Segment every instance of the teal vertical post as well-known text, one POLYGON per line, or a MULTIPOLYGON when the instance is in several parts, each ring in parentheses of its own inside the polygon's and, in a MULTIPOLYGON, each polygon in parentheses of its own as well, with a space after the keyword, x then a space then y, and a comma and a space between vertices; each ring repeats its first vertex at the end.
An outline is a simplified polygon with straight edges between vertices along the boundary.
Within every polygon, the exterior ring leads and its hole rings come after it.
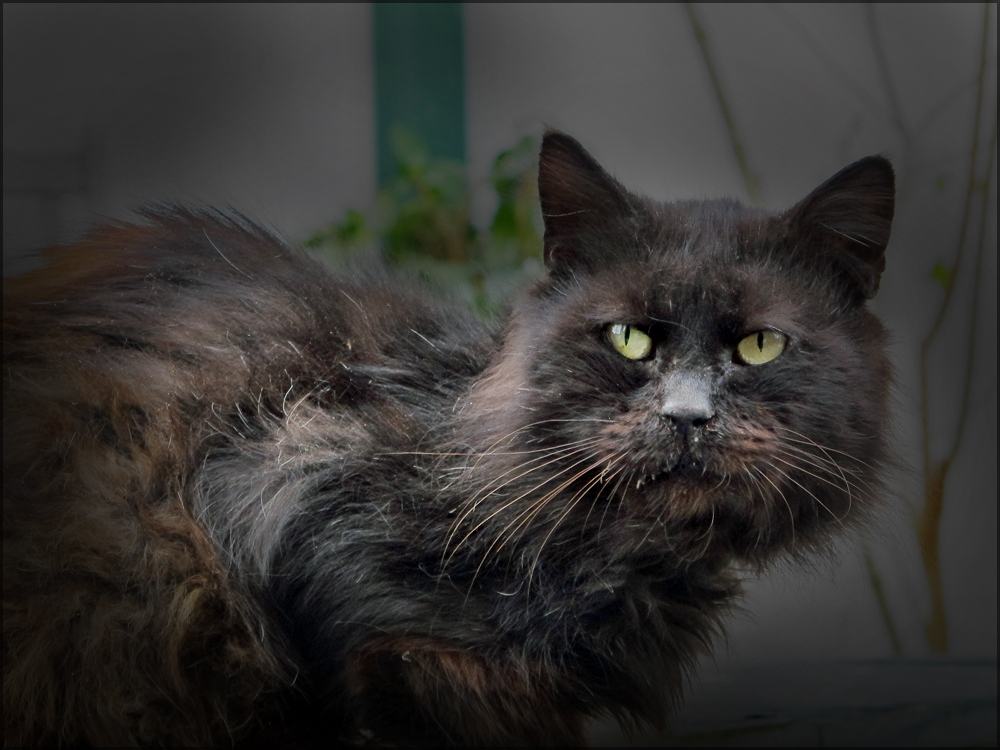
POLYGON ((427 144, 430 156, 465 162, 464 62, 461 3, 373 3, 373 42, 375 83, 377 170, 379 185, 383 185, 394 176, 396 166, 388 135, 394 126, 401 126, 415 132, 427 144))

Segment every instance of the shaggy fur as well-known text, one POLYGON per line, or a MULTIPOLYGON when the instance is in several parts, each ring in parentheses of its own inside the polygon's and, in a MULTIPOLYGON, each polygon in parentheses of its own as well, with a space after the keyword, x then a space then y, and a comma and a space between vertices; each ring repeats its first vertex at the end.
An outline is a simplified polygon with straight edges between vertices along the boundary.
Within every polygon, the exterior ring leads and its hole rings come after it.
POLYGON ((889 376, 882 328, 864 304, 877 291, 893 209, 893 176, 888 162, 875 156, 850 166, 785 214, 772 215, 725 201, 656 204, 627 193, 571 137, 549 132, 543 144, 539 175, 548 275, 493 328, 377 270, 334 275, 245 219, 177 208, 147 213, 147 224, 105 227, 79 245, 49 251, 50 266, 4 285, 4 730, 6 744, 185 745, 296 743, 448 744, 579 744, 589 718, 611 713, 627 727, 643 722, 661 725, 695 656, 705 648, 738 587, 730 568, 808 549, 873 505, 878 487, 889 376), (779 332, 785 351, 759 366, 741 360, 740 342, 759 331, 779 332), (634 360, 615 351, 609 332, 615 324, 650 337, 650 352, 634 360))

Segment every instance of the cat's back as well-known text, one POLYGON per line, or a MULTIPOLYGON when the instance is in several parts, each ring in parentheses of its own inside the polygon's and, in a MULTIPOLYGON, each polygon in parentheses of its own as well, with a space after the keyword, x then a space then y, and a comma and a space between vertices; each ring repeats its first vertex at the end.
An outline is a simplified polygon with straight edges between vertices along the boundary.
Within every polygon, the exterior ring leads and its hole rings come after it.
MULTIPOLYGON (((419 341, 441 337, 444 327, 469 333, 451 309, 443 309, 373 265, 335 275, 319 262, 290 248, 261 227, 239 217, 177 208, 148 213, 148 223, 111 225, 98 229, 84 242, 47 251, 49 263, 40 270, 4 282, 5 360, 16 364, 45 357, 69 359, 85 369, 103 369, 107 378, 138 380, 141 373, 150 389, 161 387, 178 394, 194 389, 201 400, 227 401, 235 389, 266 388, 279 371, 316 369, 315 375, 332 373, 336 361, 374 365, 399 358, 399 340, 409 329, 419 341), (180 381, 157 383, 167 371, 180 381)), ((465 346, 465 338, 452 336, 448 346, 465 346)))
MULTIPOLYGON (((348 411, 398 400, 428 405, 427 397, 453 398, 463 379, 482 371, 490 347, 489 334, 455 307, 433 302, 420 289, 400 282, 375 263, 336 273, 247 220, 210 212, 173 208, 147 214, 148 222, 101 227, 81 244, 49 250, 45 268, 4 282, 4 393, 19 421, 5 420, 5 431, 19 424, 42 426, 52 434, 63 433, 68 412, 97 429, 101 441, 126 456, 144 432, 146 453, 156 452, 150 433, 157 426, 173 436, 186 436, 205 422, 252 401, 258 414, 280 416, 295 399, 304 399, 331 410, 348 411), (37 409, 24 406, 38 400, 37 409)), ((184 450, 176 445, 161 449, 179 458, 184 450)))
POLYGON ((52 250, 46 268, 4 283, 4 720, 6 743, 214 744, 251 719, 262 726, 271 722, 260 701, 278 706, 288 676, 277 645, 261 634, 261 612, 234 579, 230 561, 205 529, 192 502, 200 473, 220 442, 238 448, 273 440, 276 431, 309 413, 321 413, 361 442, 384 439, 384 423, 394 424, 401 443, 426 432, 471 375, 482 368, 485 351, 479 329, 374 269, 336 276, 248 221, 206 212, 172 209, 149 215, 147 223, 103 228, 79 245, 52 250))
POLYGON ((246 220, 205 212, 171 209, 149 215, 149 223, 103 227, 78 245, 47 250, 49 263, 42 269, 4 282, 4 395, 5 465, 23 469, 5 476, 5 496, 39 498, 48 492, 38 483, 60 483, 58 465, 78 479, 86 476, 68 461, 102 464, 102 471, 125 471, 132 486, 157 481, 163 466, 191 459, 196 446, 213 432, 229 432, 228 422, 252 411, 257 422, 281 418, 299 400, 341 413, 386 406, 387 401, 406 397, 404 388, 392 389, 394 380, 418 390, 432 386, 421 378, 432 354, 465 371, 470 336, 454 334, 463 324, 374 266, 338 275, 246 220), (39 471, 40 456, 50 456, 50 471, 39 471), (116 456, 116 461, 92 461, 97 454, 116 456))

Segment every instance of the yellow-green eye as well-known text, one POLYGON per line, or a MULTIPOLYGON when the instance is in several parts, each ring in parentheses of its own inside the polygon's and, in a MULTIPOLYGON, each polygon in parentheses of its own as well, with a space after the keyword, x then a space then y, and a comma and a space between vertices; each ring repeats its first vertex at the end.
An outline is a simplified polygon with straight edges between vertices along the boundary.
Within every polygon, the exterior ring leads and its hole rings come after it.
POLYGON ((778 357, 784 350, 787 342, 787 337, 782 333, 771 330, 761 330, 744 337, 737 346, 737 352, 740 360, 744 363, 750 365, 760 365, 771 361, 778 357))
POLYGON ((636 360, 642 359, 648 356, 652 349, 652 339, 645 333, 633 326, 625 324, 612 324, 607 327, 608 337, 614 347, 620 354, 629 359, 636 360))

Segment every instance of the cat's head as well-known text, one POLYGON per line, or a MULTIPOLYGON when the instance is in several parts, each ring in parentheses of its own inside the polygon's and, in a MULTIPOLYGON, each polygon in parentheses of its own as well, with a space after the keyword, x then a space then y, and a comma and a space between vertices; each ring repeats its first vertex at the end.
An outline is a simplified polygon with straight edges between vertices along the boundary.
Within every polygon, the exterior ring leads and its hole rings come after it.
POLYGON ((894 172, 886 159, 871 156, 847 167, 785 213, 767 213, 726 200, 655 203, 629 193, 571 137, 552 131, 545 136, 540 157, 539 188, 545 225, 545 278, 511 317, 502 358, 475 395, 488 417, 480 424, 492 450, 505 455, 504 502, 535 503, 531 523, 541 526, 626 523, 638 526, 636 545, 703 543, 724 553, 759 560, 776 549, 812 542, 823 528, 840 525, 872 503, 878 487, 890 377, 883 327, 865 305, 878 289, 894 206, 894 172))

